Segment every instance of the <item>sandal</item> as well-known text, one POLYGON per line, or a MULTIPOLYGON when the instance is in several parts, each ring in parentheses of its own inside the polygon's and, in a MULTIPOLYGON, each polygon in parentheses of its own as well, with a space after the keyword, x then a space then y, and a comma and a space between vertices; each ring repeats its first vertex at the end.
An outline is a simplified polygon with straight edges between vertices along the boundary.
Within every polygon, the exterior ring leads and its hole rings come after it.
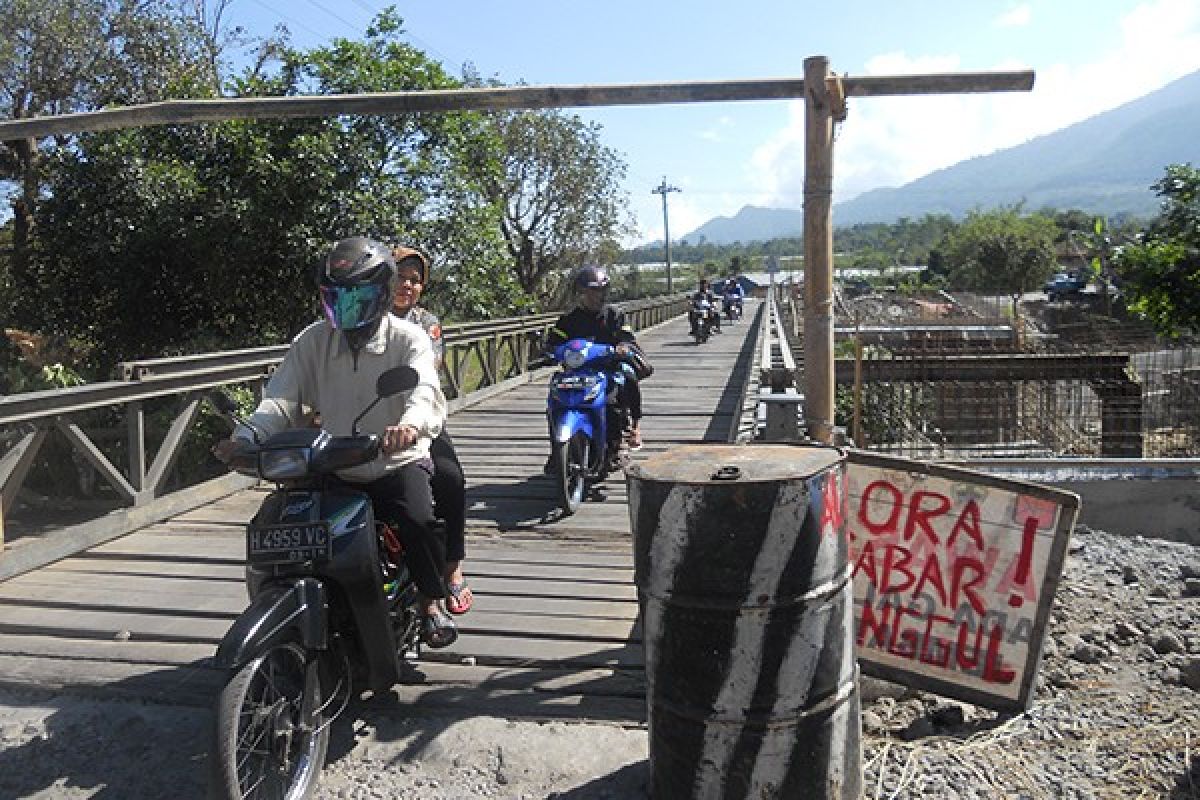
POLYGON ((447 611, 454 615, 461 615, 467 613, 473 605, 473 595, 472 591, 465 581, 460 582, 450 582, 447 586, 448 593, 445 603, 447 611))
POLYGON ((433 612, 423 616, 421 622, 421 639, 423 643, 434 649, 444 648, 454 643, 459 635, 452 619, 439 607, 433 612))

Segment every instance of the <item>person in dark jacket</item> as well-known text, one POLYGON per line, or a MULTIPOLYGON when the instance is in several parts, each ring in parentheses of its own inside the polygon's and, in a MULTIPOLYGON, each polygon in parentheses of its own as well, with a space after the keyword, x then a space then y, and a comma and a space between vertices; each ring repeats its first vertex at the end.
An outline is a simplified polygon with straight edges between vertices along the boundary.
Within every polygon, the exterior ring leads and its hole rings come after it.
MULTIPOLYGON (((610 280, 607 270, 599 266, 590 265, 582 267, 575 276, 574 285, 577 295, 577 307, 560 317, 550 329, 545 344, 546 351, 550 352, 563 343, 572 339, 583 338, 617 347, 619 352, 626 354, 638 345, 632 327, 627 324, 623 312, 607 303, 610 280)), ((640 449, 643 443, 640 427, 642 415, 641 391, 636 377, 631 370, 625 370, 625 381, 618 391, 618 402, 628 411, 629 425, 624 434, 625 444, 632 450, 640 449)))

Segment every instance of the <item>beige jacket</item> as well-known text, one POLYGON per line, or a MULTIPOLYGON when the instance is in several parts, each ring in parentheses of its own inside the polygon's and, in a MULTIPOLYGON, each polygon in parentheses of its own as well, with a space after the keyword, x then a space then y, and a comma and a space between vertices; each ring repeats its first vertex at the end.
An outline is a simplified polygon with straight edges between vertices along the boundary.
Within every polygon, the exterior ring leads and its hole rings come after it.
MULTIPOLYGON (((429 446, 445 424, 447 409, 435 364, 431 340, 421 327, 389 313, 355 358, 342 332, 335 330, 324 320, 313 323, 296 337, 283 361, 266 386, 263 399, 249 421, 268 434, 306 425, 314 413, 320 413, 322 427, 333 435, 349 435, 353 420, 376 398, 376 382, 382 371, 405 364, 417 369, 421 382, 414 390, 381 400, 359 423, 359 432, 381 434, 386 427, 400 424, 413 426, 418 432, 417 444, 400 452, 381 456, 376 461, 338 472, 340 478, 356 482, 369 482, 398 467, 429 456, 429 446)), ((252 442, 251 432, 240 425, 234 436, 252 442)))

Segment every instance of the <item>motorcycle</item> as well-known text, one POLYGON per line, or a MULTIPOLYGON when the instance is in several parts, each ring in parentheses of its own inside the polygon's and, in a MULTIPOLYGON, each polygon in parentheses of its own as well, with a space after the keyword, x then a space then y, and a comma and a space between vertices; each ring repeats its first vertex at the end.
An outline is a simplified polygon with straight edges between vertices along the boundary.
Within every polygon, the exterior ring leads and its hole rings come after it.
POLYGON ((232 399, 215 392, 212 401, 224 415, 249 427, 256 443, 234 455, 230 464, 236 471, 277 484, 246 527, 246 581, 251 604, 235 621, 218 647, 214 665, 229 672, 215 708, 215 744, 211 756, 213 796, 239 800, 311 797, 324 765, 332 721, 346 708, 358 683, 381 692, 401 680, 406 658, 419 656, 421 611, 419 593, 404 562, 402 546, 391 526, 376 520, 369 495, 336 480, 334 471, 374 461, 381 449, 378 435, 358 433, 357 423, 382 399, 415 388, 419 379, 414 369, 402 366, 384 372, 378 379, 375 400, 356 418, 350 436, 335 436, 317 427, 287 430, 267 436, 234 413, 232 399))
POLYGON ((550 377, 547 405, 547 419, 557 483, 558 499, 564 515, 573 514, 581 504, 591 483, 601 482, 615 469, 626 413, 617 402, 617 390, 626 378, 621 370, 612 369, 619 357, 615 347, 585 339, 572 339, 554 348, 553 357, 563 368, 550 377))
POLYGON ((743 311, 743 299, 735 295, 726 295, 723 299, 723 303, 726 319, 731 322, 735 322, 741 319, 743 311))
POLYGON ((690 316, 692 327, 692 334, 697 345, 707 341, 712 332, 719 332, 718 320, 714 319, 717 313, 710 302, 706 299, 693 300, 690 316))

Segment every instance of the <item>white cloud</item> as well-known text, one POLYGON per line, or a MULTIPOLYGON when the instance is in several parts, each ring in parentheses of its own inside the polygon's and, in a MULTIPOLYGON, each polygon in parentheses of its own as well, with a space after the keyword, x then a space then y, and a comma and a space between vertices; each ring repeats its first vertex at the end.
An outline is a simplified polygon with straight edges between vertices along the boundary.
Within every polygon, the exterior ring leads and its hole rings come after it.
POLYGON ((726 140, 725 132, 734 125, 733 119, 727 115, 722 115, 715 120, 712 126, 700 131, 696 134, 698 138, 706 141, 717 142, 722 142, 726 140))
MULTIPOLYGON (((1095 60, 1084 64, 1034 64, 1037 73, 1034 91, 1009 93, 851 98, 848 119, 840 126, 835 146, 834 201, 843 201, 871 188, 900 185, 973 156, 984 155, 1054 131, 1151 92, 1170 81, 1200 69, 1200 4, 1193 0, 1154 0, 1139 6, 1121 21, 1121 42, 1115 47, 1094 50, 1095 60)), ((804 104, 792 102, 788 125, 752 154, 750 183, 765 187, 758 204, 797 208, 802 194, 804 159, 804 104)), ((962 70, 958 56, 912 56, 903 52, 882 54, 866 64, 866 74, 919 74, 962 70)), ((999 64, 986 68, 998 70, 1023 69, 1029 65, 999 64)))
POLYGON ((995 19, 994 24, 997 27, 1007 28, 1028 26, 1032 19, 1032 10, 1030 5, 1026 3, 1015 6, 999 16, 995 19))

